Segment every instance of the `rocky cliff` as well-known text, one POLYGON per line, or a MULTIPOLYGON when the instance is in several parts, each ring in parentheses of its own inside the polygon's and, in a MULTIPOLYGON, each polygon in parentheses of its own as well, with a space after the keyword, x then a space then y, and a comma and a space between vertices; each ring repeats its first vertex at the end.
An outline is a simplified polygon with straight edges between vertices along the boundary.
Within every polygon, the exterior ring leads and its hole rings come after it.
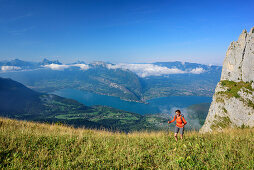
POLYGON ((217 85, 209 111, 208 115, 205 122, 203 126, 200 130, 200 132, 210 132, 213 130, 218 130, 229 127, 254 127, 254 64, 254 26, 249 33, 245 29, 241 34, 236 42, 232 42, 229 47, 227 51, 225 60, 224 60, 220 82, 217 85))

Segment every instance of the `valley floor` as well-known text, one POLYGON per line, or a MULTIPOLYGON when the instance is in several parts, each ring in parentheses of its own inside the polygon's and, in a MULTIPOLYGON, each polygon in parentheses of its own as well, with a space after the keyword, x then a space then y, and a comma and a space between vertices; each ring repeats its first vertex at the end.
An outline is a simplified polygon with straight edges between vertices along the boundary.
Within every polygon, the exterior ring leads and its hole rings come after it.
POLYGON ((0 168, 7 169, 49 168, 54 169, 75 169, 79 168, 88 169, 107 169, 111 168, 115 169, 124 168, 139 169, 137 168, 145 169, 149 168, 154 169, 214 169, 254 169, 254 129, 230 129, 223 132, 215 132, 211 134, 200 134, 196 132, 186 132, 185 140, 177 142, 174 141, 173 132, 135 132, 127 134, 123 133, 114 133, 102 130, 76 129, 71 127, 37 123, 0 118, 0 168))

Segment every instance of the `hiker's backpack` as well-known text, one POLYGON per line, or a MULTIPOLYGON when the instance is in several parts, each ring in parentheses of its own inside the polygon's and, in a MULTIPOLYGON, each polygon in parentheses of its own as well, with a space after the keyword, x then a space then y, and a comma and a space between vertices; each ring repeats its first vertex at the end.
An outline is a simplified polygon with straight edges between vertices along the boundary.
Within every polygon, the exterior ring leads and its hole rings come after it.
MULTIPOLYGON (((181 118, 182 123, 183 121, 183 116, 184 118, 183 114, 180 114, 181 118)), ((176 120, 177 116, 177 115, 175 115, 174 117, 176 120)))

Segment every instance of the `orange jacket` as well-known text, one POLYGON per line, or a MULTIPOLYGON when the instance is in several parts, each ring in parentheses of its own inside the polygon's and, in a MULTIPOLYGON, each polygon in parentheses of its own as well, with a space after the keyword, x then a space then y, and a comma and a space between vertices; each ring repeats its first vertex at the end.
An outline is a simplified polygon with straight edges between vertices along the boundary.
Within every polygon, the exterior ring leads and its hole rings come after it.
POLYGON ((173 119, 174 120, 172 120, 167 123, 171 123, 175 121, 176 119, 176 126, 180 128, 183 128, 185 124, 186 126, 187 123, 185 119, 182 115, 178 116, 179 115, 175 115, 173 119))

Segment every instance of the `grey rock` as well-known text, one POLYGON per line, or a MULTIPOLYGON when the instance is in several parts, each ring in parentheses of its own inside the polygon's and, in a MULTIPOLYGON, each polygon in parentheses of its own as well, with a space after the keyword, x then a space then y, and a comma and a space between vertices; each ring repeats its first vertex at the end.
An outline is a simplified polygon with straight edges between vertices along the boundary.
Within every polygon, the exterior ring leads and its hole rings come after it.
POLYGON ((254 79, 254 27, 253 27, 247 37, 246 41, 246 45, 245 49, 244 58, 242 64, 242 79, 244 82, 253 81, 254 79))
POLYGON ((244 56, 246 46, 246 42, 247 36, 248 34, 246 30, 244 30, 239 37, 238 41, 234 42, 231 43, 226 54, 226 57, 224 61, 223 66, 221 77, 221 81, 222 80, 241 81, 242 73, 242 64, 244 56))
POLYGON ((206 121, 200 130, 202 133, 206 132, 210 132, 214 130, 221 130, 226 127, 239 127, 243 125, 250 127, 254 127, 254 68, 254 26, 249 33, 245 29, 241 34, 236 42, 232 42, 229 47, 227 51, 222 70, 221 79, 216 88, 206 121), (228 96, 226 92, 231 89, 229 89, 221 84, 225 80, 233 81, 237 83, 241 82, 245 84, 251 83, 249 88, 241 87, 236 96, 228 96))

